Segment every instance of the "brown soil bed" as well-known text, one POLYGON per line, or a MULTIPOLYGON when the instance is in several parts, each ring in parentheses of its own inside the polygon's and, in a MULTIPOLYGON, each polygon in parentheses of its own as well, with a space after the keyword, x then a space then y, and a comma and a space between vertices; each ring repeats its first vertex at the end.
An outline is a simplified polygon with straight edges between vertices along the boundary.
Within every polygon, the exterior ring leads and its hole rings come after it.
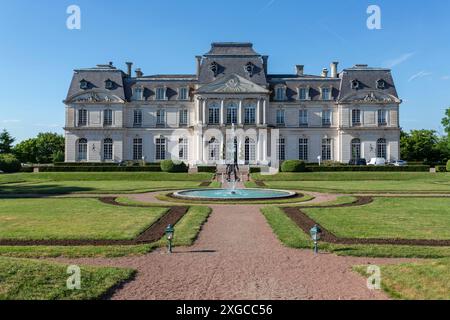
POLYGON ((257 180, 256 179, 255 183, 257 186, 262 187, 267 187, 267 185, 263 182, 265 181, 257 180))
POLYGON ((198 186, 203 187, 209 187, 210 186, 212 182, 210 181, 205 181, 203 182, 198 186))
MULTIPOLYGON (((169 211, 136 238, 132 240, 76 240, 78 239, 70 240, 24 240, 4 239, 0 239, 0 246, 126 246, 144 244, 149 244, 160 240, 165 234, 165 229, 169 224, 174 225, 187 213, 189 207, 183 207, 178 206, 169 208, 169 211)), ((105 203, 118 206, 143 207, 136 205, 128 205, 117 203, 114 198, 101 198, 100 200, 105 203)))
MULTIPOLYGON (((305 207, 288 207, 283 209, 287 216, 293 221, 308 235, 311 229, 311 228, 317 225, 322 229, 322 233, 321 237, 322 241, 330 243, 350 245, 359 244, 398 245, 425 246, 434 246, 438 247, 442 246, 450 246, 450 240, 437 240, 415 239, 374 239, 344 238, 338 237, 312 219, 305 213, 302 211, 305 207)), ((360 206, 368 204, 372 202, 374 198, 368 197, 358 197, 357 201, 347 204, 328 206, 306 207, 308 208, 334 208, 343 207, 360 206)))

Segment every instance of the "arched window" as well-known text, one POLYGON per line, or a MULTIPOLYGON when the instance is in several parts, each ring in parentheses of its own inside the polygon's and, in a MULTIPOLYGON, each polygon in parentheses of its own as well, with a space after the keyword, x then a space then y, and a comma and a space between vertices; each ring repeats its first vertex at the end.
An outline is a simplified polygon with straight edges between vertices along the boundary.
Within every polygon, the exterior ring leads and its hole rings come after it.
POLYGON ((165 160, 166 158, 166 138, 164 137, 158 137, 160 138, 156 138, 156 160, 158 161, 165 160))
POLYGON ((133 160, 138 161, 138 160, 142 160, 143 154, 143 147, 142 138, 139 138, 137 137, 133 139, 133 160))
POLYGON ((351 142, 351 159, 353 160, 357 160, 361 159, 361 143, 360 139, 353 139, 351 142))
POLYGON ((105 138, 103 142, 103 160, 105 161, 109 161, 113 160, 113 140, 110 138, 105 138))
POLYGON ((182 138, 180 138, 178 142, 178 154, 179 160, 187 161, 189 160, 189 156, 188 139, 184 137, 182 138))
POLYGON ((379 158, 383 158, 387 160, 387 144, 386 139, 382 138, 377 141, 377 157, 379 158))
POLYGON ((250 164, 256 161, 256 144, 254 139, 247 137, 245 139, 245 160, 246 164, 250 164))
POLYGON ((216 161, 220 160, 220 145, 218 140, 214 137, 212 137, 209 142, 208 145, 208 160, 211 161, 216 161))
POLYGON ((286 160, 286 155, 285 142, 285 138, 283 137, 279 137, 277 145, 278 156, 278 160, 281 162, 286 160))
POLYGON ((80 161, 87 161, 87 147, 88 142, 87 139, 82 138, 77 141, 77 160, 80 161))
POLYGON ((237 108, 236 104, 232 103, 227 106, 227 124, 237 124, 237 108))
POLYGON ((324 161, 328 161, 332 160, 332 139, 327 138, 323 138, 325 139, 322 139, 322 160, 324 161))

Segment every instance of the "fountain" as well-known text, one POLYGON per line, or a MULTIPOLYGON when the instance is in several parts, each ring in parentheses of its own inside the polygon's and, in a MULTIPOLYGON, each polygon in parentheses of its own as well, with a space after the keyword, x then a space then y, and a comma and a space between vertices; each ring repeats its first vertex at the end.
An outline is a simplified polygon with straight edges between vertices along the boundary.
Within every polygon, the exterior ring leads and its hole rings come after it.
POLYGON ((242 182, 242 176, 240 172, 238 161, 238 153, 236 139, 236 131, 234 123, 231 130, 231 138, 226 148, 227 152, 226 161, 226 173, 222 175, 222 186, 228 186, 223 189, 206 189, 186 190, 173 193, 174 197, 189 200, 222 201, 229 200, 263 200, 289 198, 297 196, 297 193, 288 191, 265 189, 237 189, 237 183, 242 182))

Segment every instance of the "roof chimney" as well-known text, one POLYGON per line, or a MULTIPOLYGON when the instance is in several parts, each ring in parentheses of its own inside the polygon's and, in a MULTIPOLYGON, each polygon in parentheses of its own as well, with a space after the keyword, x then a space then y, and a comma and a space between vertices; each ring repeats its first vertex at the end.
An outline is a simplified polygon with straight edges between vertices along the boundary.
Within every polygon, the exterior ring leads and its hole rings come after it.
POLYGON ((321 76, 326 78, 327 76, 328 78, 328 69, 324 68, 322 71, 322 75, 321 76))
POLYGON ((264 72, 267 76, 268 70, 268 62, 269 56, 265 55, 263 57, 262 55, 263 66, 264 72))
POLYGON ((333 78, 337 78, 338 76, 338 66, 339 62, 332 62, 330 66, 331 70, 331 77, 333 78))
POLYGON ((142 72, 141 68, 137 68, 135 71, 136 75, 137 78, 141 78, 143 76, 143 72, 142 72))
POLYGON ((197 71, 197 77, 201 76, 200 75, 201 64, 202 60, 202 56, 196 56, 197 64, 197 68, 196 73, 197 71))
POLYGON ((127 68, 127 73, 130 78, 132 75, 132 69, 133 63, 131 62, 126 62, 127 68))
POLYGON ((297 76, 303 76, 304 74, 304 65, 296 65, 296 72, 297 76))

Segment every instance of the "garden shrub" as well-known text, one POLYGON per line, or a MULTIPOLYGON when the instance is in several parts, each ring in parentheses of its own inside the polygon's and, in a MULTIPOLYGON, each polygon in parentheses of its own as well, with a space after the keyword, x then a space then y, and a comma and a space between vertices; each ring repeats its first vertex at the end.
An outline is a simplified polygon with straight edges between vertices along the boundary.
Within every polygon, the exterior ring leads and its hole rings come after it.
POLYGON ((450 172, 450 159, 447 163, 446 168, 447 172, 450 172))
POLYGON ((307 166, 307 171, 312 172, 429 172, 430 166, 423 165, 421 166, 406 166, 402 167, 390 166, 351 166, 347 165, 347 166, 334 167, 318 166, 307 166))
POLYGON ((175 162, 171 160, 163 160, 160 165, 161 167, 161 171, 171 173, 179 173, 186 172, 189 170, 188 169, 187 165, 183 162, 175 162))
POLYGON ((40 167, 39 170, 41 172, 161 172, 161 168, 158 166, 52 166, 50 167, 40 167))
POLYGON ((281 171, 284 172, 305 172, 306 170, 306 165, 304 161, 298 160, 286 160, 288 161, 284 161, 281 166, 281 171))
POLYGON ((198 173, 216 173, 217 169, 216 166, 200 166, 196 169, 198 169, 198 173))
POLYGON ((21 164, 20 162, 14 155, 10 154, 0 154, 0 170, 6 173, 12 173, 19 172, 21 169, 21 164))
POLYGON ((436 172, 442 173, 443 172, 448 172, 447 167, 443 165, 437 165, 436 167, 435 165, 436 172))

